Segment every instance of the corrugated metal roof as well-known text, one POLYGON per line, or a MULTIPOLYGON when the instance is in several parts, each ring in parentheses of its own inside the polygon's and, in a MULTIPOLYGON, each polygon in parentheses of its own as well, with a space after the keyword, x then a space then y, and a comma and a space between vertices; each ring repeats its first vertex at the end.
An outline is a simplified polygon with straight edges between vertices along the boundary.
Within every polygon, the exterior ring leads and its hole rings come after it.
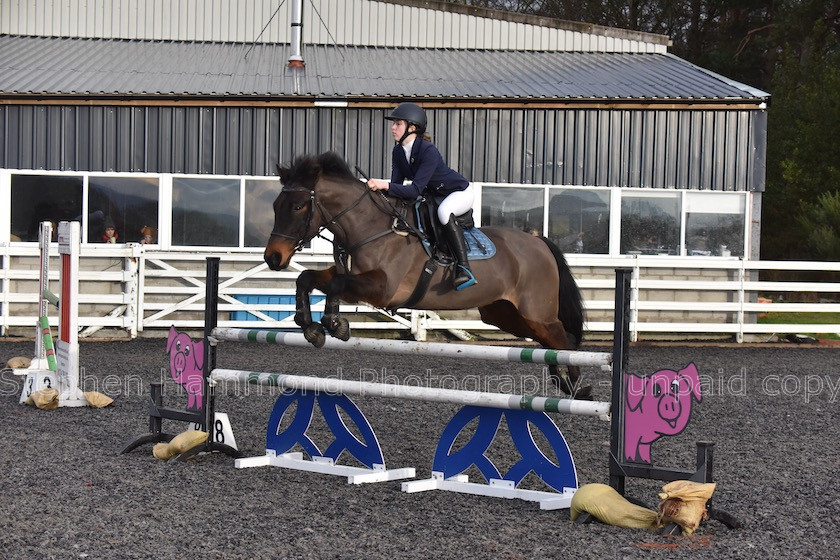
POLYGON ((289 97, 357 99, 418 97, 475 100, 614 100, 755 101, 769 96, 765 93, 708 72, 672 55, 648 53, 533 52, 310 45, 303 46, 304 70, 287 69, 289 45, 210 43, 0 36, 0 94, 77 95, 86 96, 289 97))

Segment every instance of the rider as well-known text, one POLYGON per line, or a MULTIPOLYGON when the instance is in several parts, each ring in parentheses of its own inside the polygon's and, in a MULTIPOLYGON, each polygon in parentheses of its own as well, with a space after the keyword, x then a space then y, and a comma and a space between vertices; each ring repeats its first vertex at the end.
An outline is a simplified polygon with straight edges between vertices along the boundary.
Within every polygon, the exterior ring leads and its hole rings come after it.
POLYGON ((378 179, 370 179, 367 184, 371 190, 385 190, 397 198, 414 199, 422 195, 435 197, 438 202, 438 217, 442 225, 449 245, 457 262, 453 283, 456 290, 462 290, 476 283, 467 259, 467 251, 463 231, 454 218, 472 209, 474 196, 472 187, 465 177, 447 166, 438 150, 425 133, 427 121, 425 111, 414 103, 401 103, 385 118, 392 121, 391 133, 396 143, 392 155, 392 173, 390 182, 378 179), (404 184, 404 179, 411 179, 411 184, 404 184))

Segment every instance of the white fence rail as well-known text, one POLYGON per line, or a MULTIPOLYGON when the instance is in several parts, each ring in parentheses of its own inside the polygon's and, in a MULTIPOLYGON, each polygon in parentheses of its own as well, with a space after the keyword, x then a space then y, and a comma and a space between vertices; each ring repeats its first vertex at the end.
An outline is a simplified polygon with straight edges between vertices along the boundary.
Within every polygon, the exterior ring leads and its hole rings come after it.
MULTIPOLYGON (((630 335, 635 339, 660 336, 726 336, 738 341, 791 333, 840 334, 840 322, 833 314, 840 313, 840 281, 840 262, 745 261, 737 258, 648 256, 611 257, 566 255, 584 294, 589 333, 611 333, 615 267, 633 268, 630 335), (825 314, 826 320, 817 324, 757 323, 757 315, 772 312, 825 314), (786 271, 791 281, 760 281, 762 271, 786 271)), ((144 331, 169 328, 196 329, 203 327, 205 256, 222 257, 220 326, 275 328, 296 328, 292 319, 294 311, 294 280, 304 268, 325 268, 331 261, 331 254, 298 254, 287 271, 273 272, 262 262, 262 252, 242 250, 160 251, 137 245, 87 245, 82 247, 79 302, 82 336, 90 336, 101 329, 118 330, 133 338, 144 331)), ((19 243, 0 244, 0 335, 20 334, 37 323, 37 247, 19 243)), ((498 330, 478 320, 475 312, 451 313, 444 317, 433 312, 401 310, 394 314, 362 305, 342 305, 342 313, 351 314, 351 327, 356 330, 407 331, 422 341, 430 330, 448 330, 463 338, 474 332, 498 330)), ((323 303, 314 302, 313 313, 323 311, 323 303)))

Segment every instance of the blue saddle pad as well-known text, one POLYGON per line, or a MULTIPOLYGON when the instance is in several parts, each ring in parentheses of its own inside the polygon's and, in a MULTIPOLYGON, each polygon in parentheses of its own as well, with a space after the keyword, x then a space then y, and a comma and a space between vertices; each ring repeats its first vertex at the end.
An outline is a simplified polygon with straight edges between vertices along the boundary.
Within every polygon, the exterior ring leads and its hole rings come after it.
POLYGON ((494 256, 496 252, 496 248, 492 241, 478 228, 473 227, 469 229, 464 230, 464 236, 467 243, 468 252, 467 256, 469 260, 477 260, 488 259, 494 256))

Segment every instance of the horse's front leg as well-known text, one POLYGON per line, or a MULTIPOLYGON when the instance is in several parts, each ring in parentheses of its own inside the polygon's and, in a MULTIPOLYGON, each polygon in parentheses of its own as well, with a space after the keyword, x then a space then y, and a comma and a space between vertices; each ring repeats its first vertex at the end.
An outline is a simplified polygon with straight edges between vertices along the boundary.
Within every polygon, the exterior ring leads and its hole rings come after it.
POLYGON ((385 286, 384 274, 379 271, 370 271, 359 275, 333 274, 327 286, 322 289, 326 295, 325 310, 321 323, 333 337, 346 341, 351 337, 349 322, 339 315, 339 304, 342 299, 354 302, 363 301, 384 307, 384 303, 376 300, 376 296, 382 297, 385 286))
POLYGON ((325 342, 325 331, 321 324, 313 322, 311 313, 310 296, 313 289, 318 289, 326 293, 329 303, 330 297, 328 287, 336 274, 336 270, 334 266, 327 269, 318 271, 307 270, 300 273, 296 282, 296 311, 294 317, 295 323, 302 328, 305 339, 319 349, 325 342))
POLYGON ((347 341, 350 336, 349 322, 339 316, 339 303, 341 299, 353 302, 363 301, 382 307, 388 303, 383 299, 386 285, 385 275, 380 271, 373 271, 357 275, 338 274, 334 266, 321 271, 304 271, 299 276, 297 282, 295 322, 303 329, 305 338, 316 347, 322 347, 325 342, 324 326, 334 337, 347 341), (312 322, 309 295, 314 288, 326 293, 325 312, 320 324, 312 322))
POLYGON ((349 322, 339 315, 339 310, 341 289, 340 288, 342 275, 335 275, 326 290, 325 310, 322 318, 321 323, 333 337, 346 341, 350 339, 350 331, 349 322))

